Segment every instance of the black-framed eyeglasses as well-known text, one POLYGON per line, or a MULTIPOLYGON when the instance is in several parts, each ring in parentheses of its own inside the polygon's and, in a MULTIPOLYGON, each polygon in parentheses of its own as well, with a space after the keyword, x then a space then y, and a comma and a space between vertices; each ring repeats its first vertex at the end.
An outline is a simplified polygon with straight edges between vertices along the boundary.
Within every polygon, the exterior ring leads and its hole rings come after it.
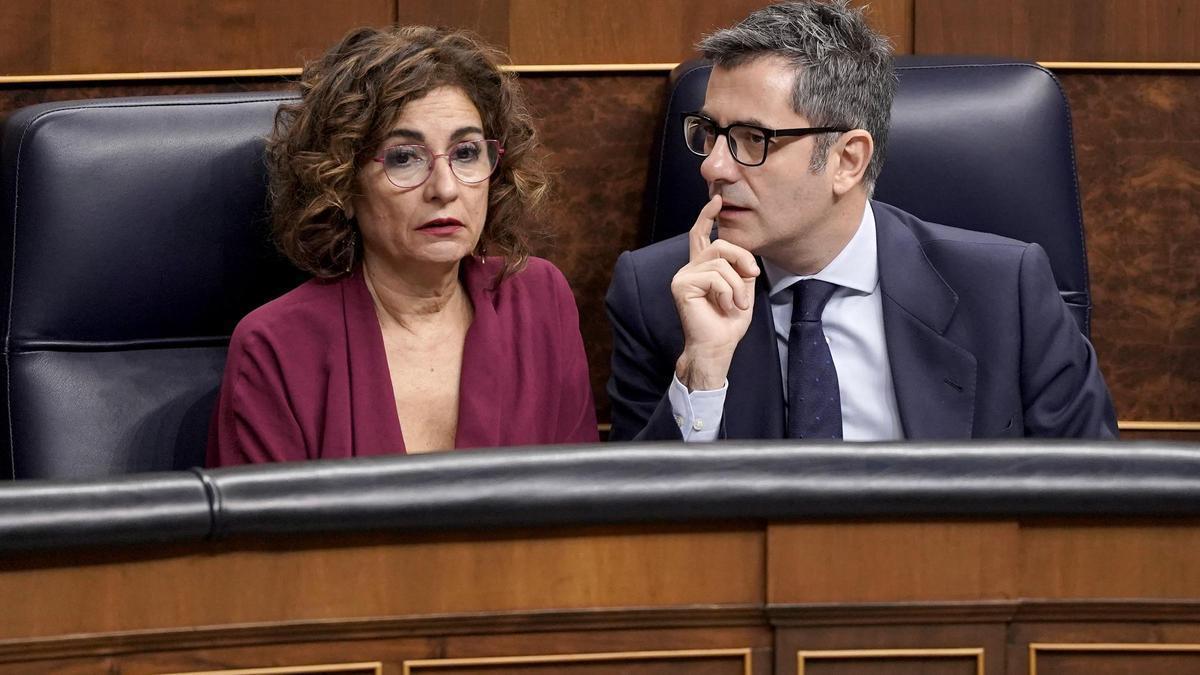
POLYGON ((382 164, 386 176, 393 185, 399 188, 414 188, 423 184, 432 174, 434 162, 440 157, 445 157, 453 175, 462 183, 470 185, 481 183, 493 174, 504 151, 497 140, 464 140, 451 146, 446 153, 433 153, 427 146, 420 144, 406 144, 391 146, 383 150, 381 155, 371 159, 382 164))
POLYGON ((823 133, 843 133, 852 129, 847 127, 818 127, 779 129, 773 129, 742 123, 736 123, 721 127, 713 120, 697 112, 682 113, 683 128, 685 144, 692 153, 705 158, 712 152, 718 136, 725 135, 732 157, 739 163, 745 166, 758 166, 765 162, 770 144, 770 140, 776 137, 800 137, 823 133))

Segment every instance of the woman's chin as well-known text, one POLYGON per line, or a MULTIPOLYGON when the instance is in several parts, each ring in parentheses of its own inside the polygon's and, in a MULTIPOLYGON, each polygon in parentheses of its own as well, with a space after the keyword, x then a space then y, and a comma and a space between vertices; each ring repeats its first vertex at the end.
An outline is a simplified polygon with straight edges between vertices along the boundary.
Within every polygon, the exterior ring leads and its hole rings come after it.
POLYGON ((461 242, 444 241, 426 244, 411 252, 406 258, 411 263, 437 265, 437 264, 452 265, 458 263, 471 255, 473 248, 461 242))

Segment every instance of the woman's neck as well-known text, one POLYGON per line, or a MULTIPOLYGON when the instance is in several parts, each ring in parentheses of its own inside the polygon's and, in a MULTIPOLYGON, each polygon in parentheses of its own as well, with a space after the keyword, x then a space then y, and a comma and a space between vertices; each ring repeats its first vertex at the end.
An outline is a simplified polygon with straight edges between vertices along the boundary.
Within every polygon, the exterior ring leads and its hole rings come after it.
POLYGON ((380 320, 385 328, 390 324, 412 330, 422 324, 437 323, 447 318, 458 316, 469 303, 459 277, 460 261, 447 266, 410 268, 403 274, 393 267, 372 259, 368 256, 363 262, 363 272, 367 287, 375 303, 380 320))

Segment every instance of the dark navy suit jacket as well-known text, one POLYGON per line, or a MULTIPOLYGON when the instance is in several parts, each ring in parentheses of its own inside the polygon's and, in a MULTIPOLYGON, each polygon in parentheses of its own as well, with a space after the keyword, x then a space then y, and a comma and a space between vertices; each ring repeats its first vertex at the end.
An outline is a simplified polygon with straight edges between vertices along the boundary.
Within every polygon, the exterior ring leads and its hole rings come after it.
MULTIPOLYGON (((890 205, 872 201, 876 222, 885 337, 904 436, 910 439, 956 439, 1018 436, 1115 438, 1117 433, 1113 406, 1091 345, 1080 333, 1056 287, 1047 256, 1040 246, 992 235, 927 223, 890 205)), ((612 440, 681 438, 666 395, 684 339, 670 290, 671 278, 689 258, 686 234, 620 256, 606 302, 614 333, 612 375, 607 388, 612 404, 612 440)), ((783 386, 765 279, 760 275, 751 324, 735 352, 729 373, 723 425, 724 438, 784 438, 786 432, 783 386)))

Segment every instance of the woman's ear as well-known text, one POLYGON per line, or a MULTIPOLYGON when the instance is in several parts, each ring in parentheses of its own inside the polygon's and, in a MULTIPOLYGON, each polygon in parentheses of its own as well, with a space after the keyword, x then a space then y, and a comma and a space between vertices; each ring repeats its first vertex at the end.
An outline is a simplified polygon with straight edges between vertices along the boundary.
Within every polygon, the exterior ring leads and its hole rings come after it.
POLYGON ((836 194, 843 195, 862 184, 874 150, 873 138, 870 133, 862 129, 853 129, 842 134, 842 138, 835 144, 831 160, 834 164, 833 187, 836 194))

